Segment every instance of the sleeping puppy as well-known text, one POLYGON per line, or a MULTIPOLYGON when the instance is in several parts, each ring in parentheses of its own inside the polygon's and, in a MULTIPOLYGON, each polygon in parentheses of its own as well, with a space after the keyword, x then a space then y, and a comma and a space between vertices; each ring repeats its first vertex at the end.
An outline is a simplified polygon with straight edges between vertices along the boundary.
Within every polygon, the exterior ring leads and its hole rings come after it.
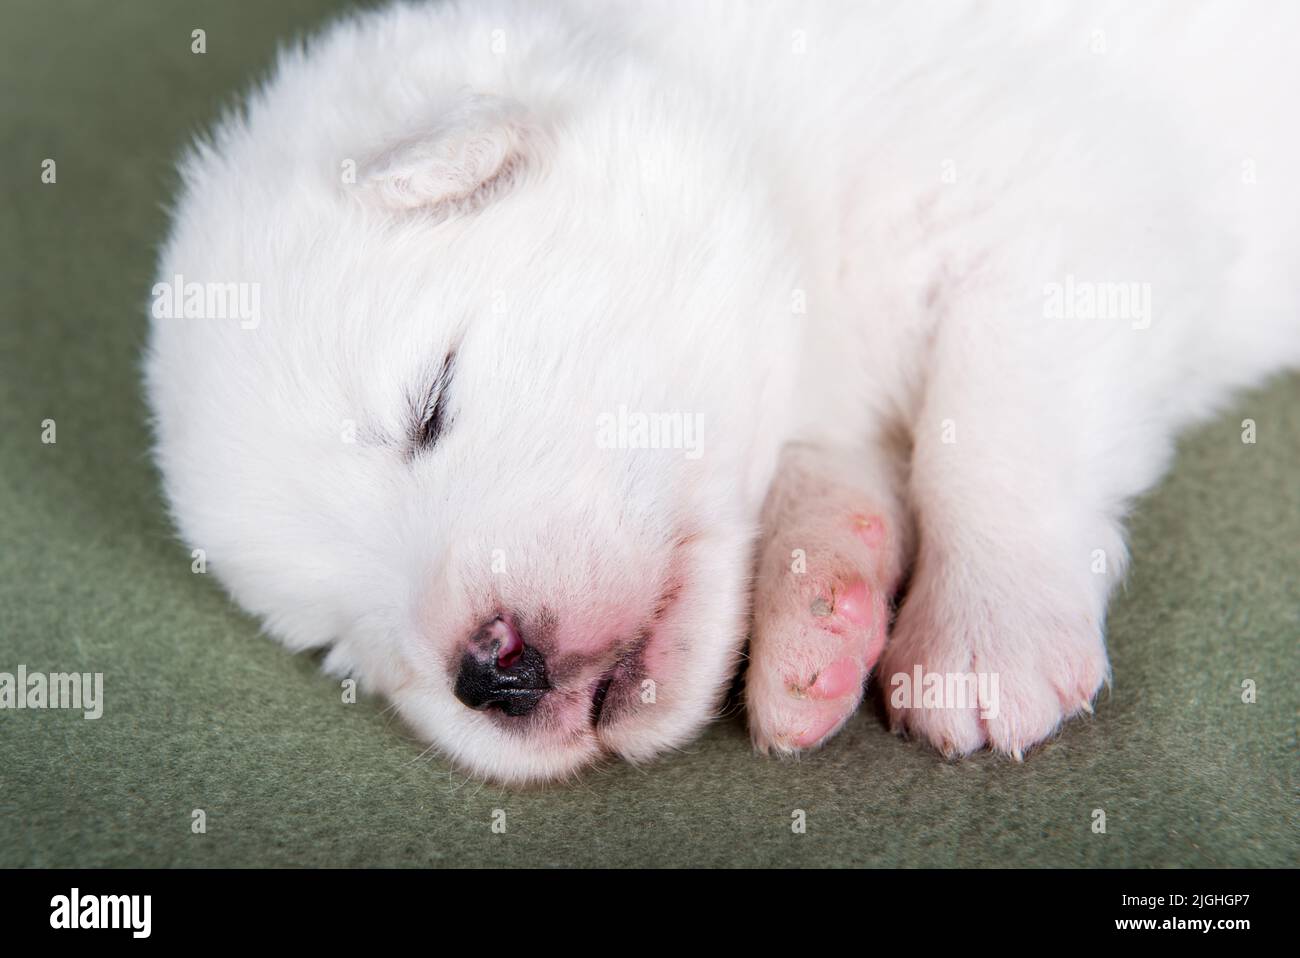
POLYGON ((758 749, 786 754, 820 746, 855 712, 874 668, 894 725, 952 756, 988 747, 1018 758, 1092 701, 1108 676, 1103 616, 1126 562, 1122 517, 1168 465, 1176 431, 1219 407, 1231 391, 1299 362, 1300 142, 1284 101, 1299 85, 1293 4, 1103 7, 1078 5, 645 4, 497 1, 394 6, 345 20, 281 56, 272 78, 185 156, 173 228, 161 257, 146 368, 161 470, 178 529, 241 605, 292 650, 328 648, 325 667, 391 699, 416 731, 473 774, 516 783, 566 776, 604 754, 639 762, 687 741, 713 716, 750 639, 744 698, 758 749))

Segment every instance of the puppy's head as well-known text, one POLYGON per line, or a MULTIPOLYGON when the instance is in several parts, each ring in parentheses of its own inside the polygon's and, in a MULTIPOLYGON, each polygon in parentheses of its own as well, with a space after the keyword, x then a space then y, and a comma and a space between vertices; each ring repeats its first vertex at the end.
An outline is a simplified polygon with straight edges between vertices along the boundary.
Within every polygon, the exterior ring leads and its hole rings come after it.
POLYGON ((275 90, 186 161, 186 184, 161 269, 162 294, 239 288, 258 315, 156 315, 147 369, 164 481, 180 529, 236 598, 293 648, 330 647, 326 666, 390 697, 413 727, 472 772, 511 783, 563 776, 605 753, 639 761, 687 739, 715 712, 745 636, 751 551, 757 517, 780 441, 798 319, 790 309, 794 267, 752 189, 738 148, 711 140, 708 122, 667 99, 621 100, 595 92, 583 106, 540 115, 503 96, 456 94, 418 120, 409 111, 367 104, 365 115, 319 128, 290 115, 275 90))

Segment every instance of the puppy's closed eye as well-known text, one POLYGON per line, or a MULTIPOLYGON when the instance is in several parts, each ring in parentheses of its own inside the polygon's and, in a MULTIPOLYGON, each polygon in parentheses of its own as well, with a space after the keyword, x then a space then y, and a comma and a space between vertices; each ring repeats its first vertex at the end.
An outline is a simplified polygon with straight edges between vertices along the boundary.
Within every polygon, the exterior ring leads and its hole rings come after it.
POLYGON ((435 446, 450 424, 448 405, 449 386, 453 375, 456 355, 454 350, 447 353, 429 391, 420 407, 418 419, 414 426, 412 438, 412 456, 435 446))

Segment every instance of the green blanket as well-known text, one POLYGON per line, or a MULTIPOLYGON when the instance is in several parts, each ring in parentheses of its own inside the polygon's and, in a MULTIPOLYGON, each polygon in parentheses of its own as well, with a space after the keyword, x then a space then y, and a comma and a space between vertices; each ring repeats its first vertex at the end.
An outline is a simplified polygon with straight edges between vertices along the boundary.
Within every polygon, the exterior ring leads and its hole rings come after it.
POLYGON ((753 755, 737 708, 686 750, 639 769, 622 765, 592 771, 573 784, 515 793, 469 780, 426 751, 379 701, 344 704, 338 682, 272 643, 204 576, 194 574, 161 504, 138 373, 152 271, 179 148, 269 64, 275 45, 324 20, 339 3, 9 0, 0 6, 0 261, 0 670, 103 672, 103 717, 91 721, 74 711, 0 710, 0 865, 1026 865, 1059 866, 1295 865, 1297 662, 1300 554, 1300 377, 1248 395, 1183 441, 1173 473, 1132 517, 1133 573, 1109 612, 1114 681, 1092 718, 1074 722, 1021 766, 986 754, 948 764, 927 748, 891 736, 870 707, 823 751, 786 763, 753 755), (206 30, 206 54, 191 53, 191 30, 206 30), (1243 444, 1240 422, 1255 419, 1259 441, 1243 444), (42 183, 44 160, 56 160, 56 182, 42 183), (1255 681, 1257 701, 1243 702, 1243 681, 1255 681), (54 420, 56 443, 42 442, 45 420, 54 420), (807 831, 791 828, 802 809, 807 831))

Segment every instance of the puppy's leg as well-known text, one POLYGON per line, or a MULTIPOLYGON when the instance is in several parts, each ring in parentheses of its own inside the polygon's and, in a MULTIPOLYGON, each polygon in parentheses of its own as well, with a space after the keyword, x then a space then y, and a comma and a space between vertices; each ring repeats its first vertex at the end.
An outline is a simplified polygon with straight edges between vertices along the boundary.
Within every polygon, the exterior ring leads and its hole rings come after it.
POLYGON ((918 526, 918 556, 909 589, 881 664, 880 677, 894 727, 923 737, 949 756, 989 746, 1018 758, 1072 714, 1087 710, 1109 673, 1102 632, 1107 595, 1120 576, 1126 557, 1119 518, 1129 497, 1154 480, 1168 453, 1169 436, 1130 411, 1154 408, 1137 384, 1141 376, 1109 376, 1138 331, 1045 327, 1032 319, 1035 303, 990 296, 983 309, 973 296, 935 337, 924 403, 915 425, 909 498, 918 526), (918 695, 928 681, 934 693, 918 695))
POLYGON ((746 701, 752 738, 760 751, 792 752, 822 744, 853 714, 862 698, 864 683, 884 647, 891 600, 901 574, 911 533, 886 459, 795 444, 787 449, 764 508, 764 538, 758 564, 750 658, 746 679, 746 701))

